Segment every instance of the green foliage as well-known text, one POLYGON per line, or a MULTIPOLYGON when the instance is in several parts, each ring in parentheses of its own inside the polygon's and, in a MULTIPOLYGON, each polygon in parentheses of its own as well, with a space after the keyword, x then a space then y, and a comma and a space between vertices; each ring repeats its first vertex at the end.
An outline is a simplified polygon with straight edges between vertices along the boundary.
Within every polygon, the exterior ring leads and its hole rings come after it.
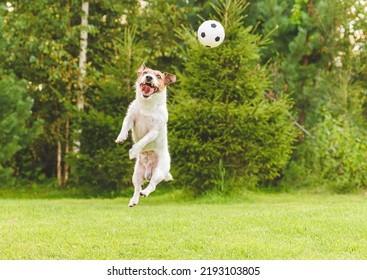
POLYGON ((335 53, 335 39, 337 36, 335 29, 335 24, 332 14, 338 14, 340 7, 330 0, 313 2, 301 0, 293 1, 280 0, 276 1, 268 0, 262 0, 254 2, 250 15, 249 23, 259 22, 259 30, 264 33, 269 35, 272 42, 267 49, 262 50, 264 56, 263 61, 271 61, 272 77, 273 84, 271 89, 277 96, 287 95, 291 96, 295 102, 295 109, 298 111, 300 123, 309 127, 315 122, 314 108, 318 105, 319 100, 323 96, 315 94, 315 88, 319 81, 318 77, 323 76, 332 68, 332 59, 335 53), (288 20, 294 16, 295 20, 288 20))
POLYGON ((71 140, 65 134, 70 133, 66 126, 67 120, 71 118, 75 127, 76 119, 74 106, 78 89, 78 64, 79 44, 78 37, 80 33, 78 26, 80 20, 79 13, 79 1, 71 1, 63 2, 50 0, 43 0, 30 3, 26 1, 9 1, 12 9, 5 9, 1 11, 4 16, 3 36, 4 40, 4 51, 0 53, 2 61, 4 72, 13 74, 18 77, 27 81, 30 94, 34 101, 33 112, 34 116, 44 119, 43 132, 30 147, 17 155, 18 176, 27 177, 32 180, 36 178, 51 177, 56 176, 57 144, 58 140, 63 146, 71 140), (32 161, 28 155, 32 155, 32 161))
POLYGON ((117 147, 114 142, 115 138, 122 121, 117 121, 123 118, 123 116, 113 118, 105 113, 93 110, 84 116, 82 121, 83 129, 81 140, 84 144, 79 153, 70 155, 69 158, 74 169, 72 180, 74 185, 85 187, 89 189, 88 193, 95 195, 105 195, 114 196, 119 194, 121 190, 131 185, 131 179, 133 163, 127 158, 129 147, 126 142, 122 147, 117 147))
POLYGON ((302 0, 290 1, 261 0, 254 3, 251 21, 260 20, 259 27, 266 33, 278 26, 277 30, 269 35, 273 42, 270 48, 264 51, 265 59, 272 59, 273 84, 272 91, 277 95, 291 95, 295 101, 295 108, 298 112, 298 121, 310 131, 314 138, 305 138, 300 133, 298 146, 283 180, 280 184, 288 183, 299 187, 320 187, 339 192, 355 191, 366 187, 365 168, 366 116, 365 73, 363 59, 366 55, 366 45, 360 32, 367 27, 363 18, 367 15, 363 5, 357 1, 306 1, 302 0), (353 12, 352 5, 360 12, 353 12))
POLYGON ((367 187, 367 166, 366 162, 367 146, 367 131, 362 113, 363 109, 366 105, 367 99, 364 95, 361 86, 357 84, 351 84, 347 77, 340 75, 338 80, 323 80, 324 84, 327 85, 328 90, 322 93, 326 96, 326 100, 332 100, 332 102, 326 102, 317 109, 320 115, 318 124, 314 127, 312 133, 314 138, 303 143, 298 149, 296 154, 297 160, 292 162, 290 170, 286 172, 285 182, 295 185, 301 186, 314 187, 325 189, 340 193, 361 191, 367 187), (301 185, 299 179, 303 177, 301 185), (293 171, 299 176, 294 176, 293 171))
POLYGON ((41 122, 39 121, 32 122, 31 120, 33 101, 28 95, 28 91, 25 82, 20 82, 11 77, 3 77, 0 81, 0 144, 1 148, 0 153, 0 182, 2 185, 10 183, 11 176, 15 171, 13 167, 14 161, 14 155, 22 149, 30 145, 41 132, 40 128, 41 122))
POLYGON ((251 33, 251 29, 242 26, 246 4, 241 1, 226 1, 215 8, 219 19, 226 27, 226 39, 222 45, 214 49, 203 48, 197 41, 194 34, 184 29, 180 36, 187 41, 188 47, 184 50, 186 59, 184 63, 184 70, 177 72, 179 88, 169 109, 170 113, 170 120, 169 124, 171 152, 178 181, 192 187, 194 192, 201 193, 223 185, 223 174, 228 179, 235 180, 241 177, 249 179, 255 184, 276 178, 289 159, 294 132, 293 125, 287 115, 290 104, 288 99, 281 99, 271 103, 262 95, 269 85, 266 69, 258 65, 260 59, 259 47, 263 42, 259 37, 251 33))
POLYGON ((295 3, 293 4, 291 17, 290 18, 290 23, 298 25, 301 25, 302 13, 307 4, 309 0, 295 0, 295 3))
POLYGON ((339 192, 359 191, 367 187, 367 166, 366 162, 367 146, 366 130, 363 134, 359 127, 352 126, 348 120, 339 119, 335 119, 325 110, 324 121, 316 128, 315 137, 319 140, 319 144, 312 140, 307 150, 308 154, 306 158, 313 173, 319 175, 320 179, 326 182, 327 187, 334 191, 339 192))

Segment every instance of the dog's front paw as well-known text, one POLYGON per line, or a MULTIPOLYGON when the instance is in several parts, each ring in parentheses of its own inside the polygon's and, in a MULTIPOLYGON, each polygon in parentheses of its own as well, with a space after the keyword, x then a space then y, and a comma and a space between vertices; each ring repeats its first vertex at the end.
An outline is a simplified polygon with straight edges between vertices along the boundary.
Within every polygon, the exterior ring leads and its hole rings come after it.
POLYGON ((139 149, 135 147, 135 144, 129 151, 129 158, 132 159, 137 158, 137 157, 140 152, 140 150, 139 149))
POLYGON ((115 141, 115 143, 120 144, 122 143, 127 139, 128 135, 127 133, 120 133, 115 141))

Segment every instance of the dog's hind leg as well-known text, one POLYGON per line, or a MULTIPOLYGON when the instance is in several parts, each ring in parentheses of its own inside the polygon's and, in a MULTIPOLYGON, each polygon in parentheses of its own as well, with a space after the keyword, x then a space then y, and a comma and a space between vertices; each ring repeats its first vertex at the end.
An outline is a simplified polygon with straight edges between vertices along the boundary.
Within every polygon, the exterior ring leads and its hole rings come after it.
POLYGON ((168 172, 165 178, 163 179, 166 181, 172 181, 173 180, 173 176, 168 172))
POLYGON ((143 183, 145 170, 144 166, 137 160, 135 166, 134 172, 133 175, 132 180, 134 187, 134 194, 130 201, 128 205, 129 207, 133 207, 137 205, 139 201, 139 199, 140 193, 142 188, 141 187, 143 183))
POLYGON ((151 179, 148 186, 142 191, 140 192, 140 196, 145 197, 146 197, 152 192, 156 189, 156 187, 161 181, 165 179, 165 174, 157 167, 154 171, 151 179))

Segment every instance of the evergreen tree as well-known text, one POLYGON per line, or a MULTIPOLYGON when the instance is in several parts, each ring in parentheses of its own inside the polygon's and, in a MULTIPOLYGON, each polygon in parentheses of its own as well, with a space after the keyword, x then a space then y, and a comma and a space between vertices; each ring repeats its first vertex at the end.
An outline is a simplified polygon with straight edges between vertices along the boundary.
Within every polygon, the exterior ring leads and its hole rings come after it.
POLYGON ((185 29, 180 36, 188 44, 184 51, 184 70, 176 72, 179 85, 170 107, 170 143, 176 180, 192 187, 197 194, 215 188, 223 191, 229 187, 228 178, 233 182, 241 178, 249 186, 275 179, 286 165, 291 153, 294 136, 294 127, 287 114, 291 104, 285 97, 273 102, 264 97, 264 92, 269 89, 270 83, 266 67, 260 66, 260 48, 266 42, 252 32, 252 27, 245 27, 244 23, 246 4, 242 1, 219 1, 218 6, 213 6, 216 16, 211 17, 222 23, 226 31, 226 39, 219 47, 212 49, 205 48, 198 43, 195 32, 185 29))
POLYGON ((10 77, 3 77, 0 81, 0 165, 0 185, 3 186, 10 183, 11 176, 14 175, 14 156, 17 152, 31 144, 40 133, 40 122, 30 123, 32 112, 33 100, 27 96, 26 84, 23 82, 18 82, 10 77))
POLYGON ((299 121, 313 134, 312 138, 304 138, 300 134, 298 146, 288 169, 285 173, 285 179, 282 183, 289 183, 295 186, 325 187, 340 192, 358 190, 367 186, 365 158, 367 144, 365 125, 366 117, 365 73, 363 59, 367 56, 364 31, 366 12, 364 2, 349 0, 345 1, 281 0, 262 0, 253 2, 250 22, 259 21, 259 27, 265 34, 274 30, 270 36, 274 43, 264 53, 266 59, 272 59, 273 81, 272 91, 277 95, 290 94, 294 99, 299 121))
POLYGON ((322 1, 304 0, 294 0, 290 1, 286 0, 261 0, 252 2, 250 17, 247 21, 253 24, 258 23, 260 32, 264 34, 268 34, 272 41, 271 46, 263 51, 265 62, 270 60, 273 77, 272 78, 273 83, 272 88, 273 93, 277 95, 290 95, 295 101, 295 110, 299 112, 297 118, 300 123, 308 128, 315 122, 314 108, 323 97, 315 94, 314 89, 315 84, 319 82, 318 78, 328 72, 330 65, 330 61, 335 54, 334 44, 335 40, 335 20, 334 15, 341 15, 338 5, 334 5, 335 1, 329 0, 322 1))

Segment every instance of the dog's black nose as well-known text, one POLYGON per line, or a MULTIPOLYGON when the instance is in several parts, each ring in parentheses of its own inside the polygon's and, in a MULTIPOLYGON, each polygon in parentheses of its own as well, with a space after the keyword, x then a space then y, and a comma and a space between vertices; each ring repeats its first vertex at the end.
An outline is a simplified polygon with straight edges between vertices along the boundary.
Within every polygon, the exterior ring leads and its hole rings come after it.
POLYGON ((153 76, 147 75, 146 77, 146 81, 149 82, 151 82, 153 78, 151 77, 153 76))

